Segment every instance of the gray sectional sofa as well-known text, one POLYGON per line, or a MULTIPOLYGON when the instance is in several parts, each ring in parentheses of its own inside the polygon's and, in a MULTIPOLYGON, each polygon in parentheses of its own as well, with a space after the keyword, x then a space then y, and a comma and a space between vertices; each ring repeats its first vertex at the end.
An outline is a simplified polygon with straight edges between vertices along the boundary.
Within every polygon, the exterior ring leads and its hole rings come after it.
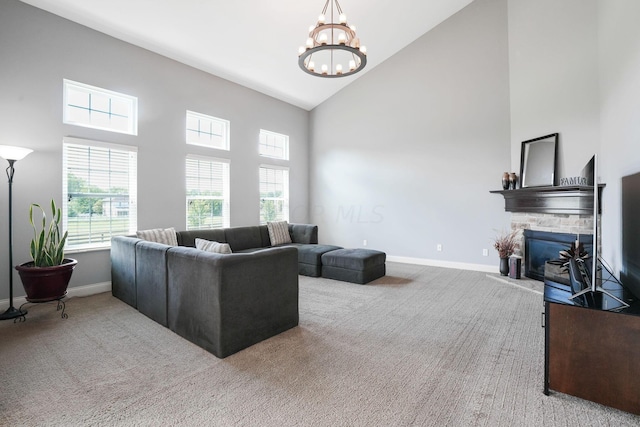
POLYGON ((293 244, 271 247, 267 226, 236 227, 223 229, 177 232, 178 246, 170 246, 125 236, 113 237, 111 248, 112 294, 183 337, 222 358, 298 325, 298 273, 319 276, 321 272, 321 254, 340 247, 317 244, 317 225, 289 224, 289 231, 293 244), (196 238, 228 243, 233 254, 220 254, 201 251, 194 247, 196 238))

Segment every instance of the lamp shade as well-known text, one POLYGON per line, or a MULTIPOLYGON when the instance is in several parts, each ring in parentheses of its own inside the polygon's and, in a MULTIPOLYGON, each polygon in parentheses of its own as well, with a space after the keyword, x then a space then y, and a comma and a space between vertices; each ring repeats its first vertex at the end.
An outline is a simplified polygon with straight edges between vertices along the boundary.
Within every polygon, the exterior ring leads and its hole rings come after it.
POLYGON ((33 150, 27 148, 14 146, 0 145, 0 157, 1 157, 7 160, 12 160, 17 161, 22 159, 32 152, 33 150))

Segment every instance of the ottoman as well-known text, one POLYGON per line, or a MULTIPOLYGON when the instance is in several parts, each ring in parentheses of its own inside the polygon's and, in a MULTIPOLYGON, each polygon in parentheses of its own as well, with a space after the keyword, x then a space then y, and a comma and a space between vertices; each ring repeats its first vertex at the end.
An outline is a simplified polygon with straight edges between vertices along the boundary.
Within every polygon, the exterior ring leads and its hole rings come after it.
POLYGON ((384 276, 386 271, 385 267, 386 253, 368 249, 340 249, 327 252, 322 255, 322 277, 332 279, 361 284, 365 284, 371 281, 384 276))
POLYGON ((293 243, 286 246, 292 246, 298 249, 299 274, 313 277, 317 277, 321 276, 322 270, 321 258, 324 253, 343 248, 339 246, 314 244, 297 244, 293 243))

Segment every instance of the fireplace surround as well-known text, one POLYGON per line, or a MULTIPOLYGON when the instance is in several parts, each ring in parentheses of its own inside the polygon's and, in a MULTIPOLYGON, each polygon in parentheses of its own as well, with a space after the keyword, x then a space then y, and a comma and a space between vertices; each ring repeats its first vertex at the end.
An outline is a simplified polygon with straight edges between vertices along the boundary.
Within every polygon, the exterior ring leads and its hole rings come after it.
MULTIPOLYGON (((569 249, 577 238, 576 234, 541 231, 527 229, 523 231, 524 239, 524 274, 528 277, 537 280, 543 281, 545 277, 545 265, 546 261, 559 259, 559 251, 569 249)), ((583 246, 586 253, 593 254, 592 245, 593 235, 579 235, 580 242, 583 246)))

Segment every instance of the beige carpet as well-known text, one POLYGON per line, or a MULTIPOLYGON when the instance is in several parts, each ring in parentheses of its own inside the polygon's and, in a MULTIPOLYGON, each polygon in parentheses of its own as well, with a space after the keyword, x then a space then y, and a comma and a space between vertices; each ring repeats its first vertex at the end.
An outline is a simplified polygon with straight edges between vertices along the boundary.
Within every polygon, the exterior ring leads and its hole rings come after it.
POLYGON ((31 305, 26 323, 0 322, 0 426, 148 426, 173 425, 196 426, 624 426, 639 426, 640 417, 561 394, 543 395, 543 330, 541 326, 542 297, 534 292, 489 278, 485 273, 388 263, 388 276, 364 286, 328 280, 300 277, 300 326, 222 360, 193 345, 108 294, 67 300, 68 320, 61 319, 53 304, 31 305))

